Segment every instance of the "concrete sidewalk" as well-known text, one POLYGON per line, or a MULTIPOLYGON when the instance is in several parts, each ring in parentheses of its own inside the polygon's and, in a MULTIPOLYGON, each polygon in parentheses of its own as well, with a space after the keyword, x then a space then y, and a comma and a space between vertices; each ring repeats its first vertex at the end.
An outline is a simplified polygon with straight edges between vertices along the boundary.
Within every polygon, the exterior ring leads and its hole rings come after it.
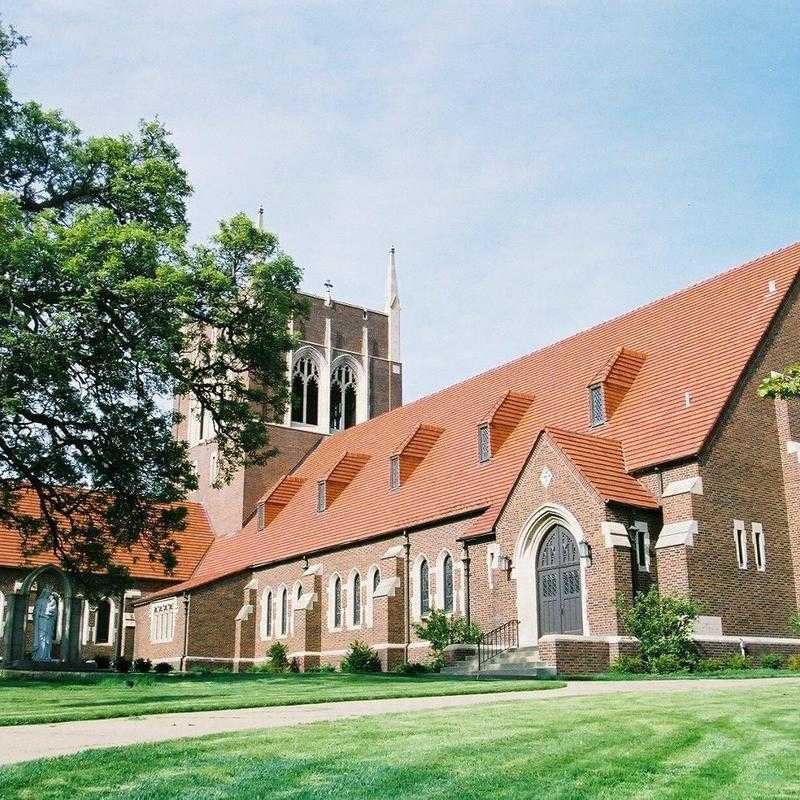
POLYGON ((166 714, 98 720, 0 727, 0 765, 81 752, 88 749, 105 748, 239 731, 263 729, 392 713, 427 711, 520 701, 556 701, 561 698, 627 693, 707 692, 717 690, 750 691, 754 688, 768 686, 800 689, 800 678, 759 678, 734 680, 695 680, 572 682, 560 689, 469 695, 352 701, 259 708, 166 714))

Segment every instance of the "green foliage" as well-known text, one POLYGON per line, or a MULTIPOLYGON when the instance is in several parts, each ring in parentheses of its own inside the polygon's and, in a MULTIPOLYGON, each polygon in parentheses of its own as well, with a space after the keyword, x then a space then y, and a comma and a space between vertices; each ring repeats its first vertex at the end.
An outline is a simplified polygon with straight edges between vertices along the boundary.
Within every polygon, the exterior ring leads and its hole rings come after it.
POLYGON ((758 389, 758 393, 761 397, 770 398, 793 399, 800 398, 800 363, 786 367, 782 372, 771 375, 763 379, 758 389))
POLYGON ((781 654, 773 653, 768 653, 761 656, 759 660, 759 665, 763 668, 776 670, 784 668, 785 659, 781 654))
POLYGON ((120 656, 115 660, 114 665, 114 669, 119 673, 123 674, 127 674, 131 670, 132 662, 128 657, 120 656))
POLYGON ((696 650, 692 637, 693 623, 697 615, 697 605, 692 599, 659 594, 654 587, 647 592, 638 594, 633 605, 629 605, 625 596, 621 595, 616 599, 625 633, 639 639, 641 658, 646 670, 652 672, 659 671, 674 663, 677 670, 691 669, 696 661, 696 650), (672 657, 673 662, 664 657, 672 657))
POLYGON ((786 663, 786 668, 790 670, 800 672, 800 654, 793 654, 787 658, 786 663))
POLYGON ((105 670, 109 668, 111 663, 111 658, 107 655, 99 654, 95 656, 94 660, 98 669, 105 670))
POLYGON ((140 673, 149 673, 153 667, 151 659, 141 658, 136 658, 133 663, 133 668, 135 672, 140 673))
POLYGON ((609 672, 620 674, 640 674, 646 672, 645 666, 641 657, 637 655, 621 655, 612 661, 609 668, 609 672))
POLYGON ((264 422, 282 413, 288 396, 284 355, 294 344, 287 322, 305 309, 296 294, 300 273, 272 233, 259 230, 243 213, 223 222, 207 245, 189 245, 185 207, 192 190, 168 132, 159 122, 143 122, 136 133, 86 138, 62 113, 11 97, 8 59, 24 38, 0 24, 0 519, 20 531, 26 554, 53 553, 63 568, 80 576, 88 596, 126 584, 128 572, 113 564, 112 553, 136 544, 171 571, 177 558, 173 534, 184 526, 185 510, 173 506, 197 485, 184 443, 173 440, 172 428, 183 416, 159 400, 173 394, 196 397, 216 429, 221 485, 243 464, 261 464, 273 454, 264 422), (18 504, 21 487, 30 487, 40 513, 29 514, 18 504))
POLYGON ((358 673, 375 672, 380 672, 382 668, 380 659, 377 653, 363 641, 355 640, 350 645, 347 653, 343 659, 340 666, 342 672, 358 673))
POLYGON ((664 653, 651 659, 649 663, 649 669, 651 673, 660 675, 687 672, 691 666, 695 666, 693 662, 688 663, 672 653, 664 653))
POLYGON ((796 635, 800 636, 800 610, 792 614, 789 618, 788 622, 790 630, 796 635))
POLYGON ((435 669, 440 669, 444 664, 444 650, 448 645, 458 643, 477 643, 481 641, 482 633, 476 625, 468 625, 465 618, 452 616, 434 608, 425 619, 414 625, 415 632, 422 639, 430 642, 433 653, 432 662, 435 669))
POLYGON ((158 662, 153 668, 155 673, 160 674, 167 674, 173 671, 173 665, 169 663, 165 662, 158 662))
POLYGON ((289 666, 287 655, 287 647, 281 642, 274 642, 270 647, 267 652, 269 660, 269 670, 276 673, 283 673, 287 671, 289 666))
POLYGON ((696 668, 698 672, 704 673, 725 672, 749 670, 753 667, 753 660, 739 653, 724 656, 714 657, 700 660, 696 668))
POLYGON ((431 667, 427 664, 416 662, 401 662, 395 666, 392 670, 393 673, 402 675, 411 676, 428 673, 431 672, 431 667))

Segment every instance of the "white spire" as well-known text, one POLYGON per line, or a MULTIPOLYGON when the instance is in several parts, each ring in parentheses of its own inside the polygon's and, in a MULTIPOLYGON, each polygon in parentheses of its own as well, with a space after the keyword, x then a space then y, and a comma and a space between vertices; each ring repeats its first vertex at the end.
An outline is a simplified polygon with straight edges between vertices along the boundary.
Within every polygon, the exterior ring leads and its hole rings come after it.
POLYGON ((388 355, 390 361, 401 362, 400 347, 400 312, 401 308, 399 298, 395 259, 395 248, 391 247, 389 253, 386 284, 386 299, 385 310, 389 317, 388 334, 388 355))

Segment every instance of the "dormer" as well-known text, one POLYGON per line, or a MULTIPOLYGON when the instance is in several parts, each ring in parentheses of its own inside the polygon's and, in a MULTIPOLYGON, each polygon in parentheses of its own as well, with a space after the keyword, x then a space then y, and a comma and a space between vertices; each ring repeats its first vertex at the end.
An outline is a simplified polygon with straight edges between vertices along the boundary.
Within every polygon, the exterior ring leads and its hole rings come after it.
POLYGON ((257 509, 257 524, 258 530, 262 530, 270 524, 280 512, 295 496, 303 484, 303 478, 292 475, 284 475, 262 499, 259 503, 257 509))
POLYGON ((534 396, 510 390, 504 394, 478 426, 478 443, 479 461, 484 462, 488 461, 497 453, 520 422, 534 401, 534 396))
POLYGON ((435 425, 420 424, 410 436, 406 438, 390 457, 390 489, 396 489, 404 484, 427 455, 440 437, 444 429, 435 425))
POLYGON ((327 509, 356 477, 370 458, 368 454, 346 452, 326 476, 318 482, 317 495, 317 510, 321 512, 327 509))
POLYGON ((621 346, 611 356, 589 384, 589 396, 590 424, 595 427, 603 424, 613 416, 636 378, 646 358, 646 354, 621 346))

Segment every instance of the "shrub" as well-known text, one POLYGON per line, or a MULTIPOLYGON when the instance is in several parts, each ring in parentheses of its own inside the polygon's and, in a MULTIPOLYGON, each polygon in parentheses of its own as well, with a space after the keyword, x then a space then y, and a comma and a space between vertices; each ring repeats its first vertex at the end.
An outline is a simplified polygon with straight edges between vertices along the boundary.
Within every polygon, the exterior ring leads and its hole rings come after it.
POLYGON ((267 653, 269 660, 269 669, 276 673, 282 673, 286 672, 288 668, 287 649, 285 645, 281 642, 274 642, 270 647, 267 653))
POLYGON ((295 657, 293 657, 290 663, 289 668, 290 672, 295 673, 300 673, 300 667, 298 659, 295 657))
POLYGON ((658 668, 664 668, 670 663, 676 665, 678 671, 691 669, 696 662, 696 649, 692 638, 693 624, 698 612, 696 603, 692 599, 659 594, 653 586, 647 593, 638 593, 632 606, 628 604, 626 596, 620 595, 617 599, 617 606, 620 611, 625 632, 639 640, 642 661, 647 671, 653 671, 657 660, 658 668), (662 656, 671 656, 674 661, 660 660, 662 656))
POLYGON ((621 655, 613 660, 609 667, 609 672, 620 674, 640 674, 646 671, 641 657, 637 655, 621 655))
POLYGON ((753 665, 753 660, 740 653, 736 653, 724 657, 723 660, 724 665, 723 669, 730 671, 738 671, 751 669, 753 665))
POLYGON ((96 655, 94 660, 98 668, 103 670, 108 669, 111 663, 110 656, 106 655, 96 655))
POLYGON ((784 658, 782 655, 774 653, 767 653, 760 657, 759 663, 762 668, 775 670, 782 669, 784 665, 784 658))
POLYGON ((159 662, 153 668, 155 673, 160 674, 167 674, 173 671, 173 665, 169 663, 165 662, 159 662))
POLYGON ((151 659, 142 658, 138 658, 134 660, 133 665, 134 670, 139 673, 147 673, 151 671, 153 665, 151 659))
POLYGON ((123 656, 119 656, 114 663, 114 669, 118 672, 122 674, 126 674, 130 671, 132 664, 131 660, 123 656))
POLYGON ((800 611, 796 611, 790 616, 788 621, 790 630, 795 634, 800 636, 800 611))
MULTIPOLYGON (((649 671, 654 674, 663 675, 689 671, 690 665, 671 653, 665 653, 652 658, 649 665, 649 671)), ((691 662, 691 666, 694 666, 694 662, 691 662)))
POLYGON ((728 668, 726 660, 720 657, 714 657, 700 660, 697 665, 697 671, 703 673, 710 673, 722 671, 728 668))
POLYGON ((394 667, 392 671, 393 673, 402 675, 411 676, 428 673, 432 670, 429 665, 417 662, 401 662, 394 667))
POLYGON ((342 661, 340 665, 342 672, 357 673, 380 672, 382 668, 379 656, 371 647, 364 642, 356 640, 350 644, 349 649, 342 661))
POLYGON ((414 625, 414 630, 420 638, 429 642, 433 651, 432 666, 438 670, 444 665, 444 651, 448 645, 458 643, 465 643, 478 644, 482 638, 482 633, 477 626, 468 624, 464 617, 453 617, 443 612, 433 609, 428 617, 414 625))
POLYGON ((786 668, 793 671, 800 671, 800 654, 796 654, 789 656, 786 662, 786 668))

